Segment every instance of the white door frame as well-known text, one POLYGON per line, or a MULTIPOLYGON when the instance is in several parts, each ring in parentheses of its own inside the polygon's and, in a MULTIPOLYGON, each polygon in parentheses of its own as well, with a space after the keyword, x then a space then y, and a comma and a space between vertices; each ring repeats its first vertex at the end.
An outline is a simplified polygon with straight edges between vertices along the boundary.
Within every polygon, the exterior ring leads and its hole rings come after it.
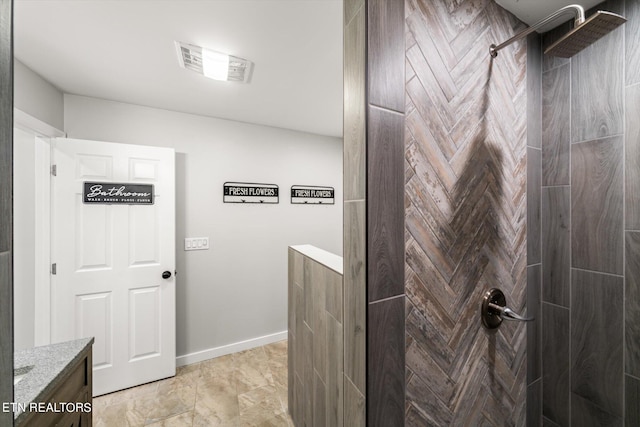
POLYGON ((65 137, 66 133, 14 107, 14 127, 33 134, 35 139, 35 221, 36 225, 35 240, 35 293, 34 310, 35 314, 34 325, 34 346, 46 345, 51 343, 50 318, 51 309, 50 288, 50 259, 51 207, 50 202, 51 180, 51 147, 50 138, 65 137))

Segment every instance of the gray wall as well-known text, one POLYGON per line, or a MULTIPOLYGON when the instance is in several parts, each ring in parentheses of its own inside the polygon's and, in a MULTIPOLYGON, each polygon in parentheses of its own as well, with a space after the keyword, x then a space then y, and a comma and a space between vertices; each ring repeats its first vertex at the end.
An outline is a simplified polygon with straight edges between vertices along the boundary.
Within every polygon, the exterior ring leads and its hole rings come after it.
MULTIPOLYGON (((12 2, 8 0, 0 0, 0 154, 0 379, 0 402, 13 402, 13 385, 11 379, 13 375, 13 320, 12 283, 12 140, 13 118, 13 88, 12 49, 13 45, 12 30, 12 2)), ((0 412, 0 425, 5 426, 13 425, 13 414, 9 412, 0 412)))
POLYGON ((176 164, 177 355, 193 357, 179 363, 220 355, 220 347, 279 333, 285 339, 287 327, 287 246, 299 244, 311 244, 338 255, 342 255, 342 140, 335 138, 168 111, 84 97, 65 95, 65 130, 70 138, 75 138, 176 148, 176 164), (222 204, 222 186, 225 181, 276 183, 280 186, 280 203, 276 205, 239 204, 222 204), (292 205, 289 200, 289 188, 296 184, 333 186, 336 190, 336 204, 324 206, 292 205), (184 237, 210 237, 210 251, 184 252, 184 237))
POLYGON ((15 81, 14 86, 15 96, 14 103, 14 107, 48 124, 57 129, 62 130, 64 126, 64 112, 63 93, 58 89, 33 71, 17 59, 14 62, 15 81))
MULTIPOLYGON (((542 58, 542 125, 540 175, 541 248, 540 269, 530 270, 532 282, 543 281, 540 293, 542 322, 541 352, 542 408, 544 426, 565 426, 640 425, 640 297, 640 146, 640 1, 613 0, 599 5, 598 9, 622 13, 629 22, 568 60, 549 57, 542 58)), ((558 37, 558 30, 543 36, 543 47, 558 37)), ((528 239, 537 239, 533 232, 528 239)))

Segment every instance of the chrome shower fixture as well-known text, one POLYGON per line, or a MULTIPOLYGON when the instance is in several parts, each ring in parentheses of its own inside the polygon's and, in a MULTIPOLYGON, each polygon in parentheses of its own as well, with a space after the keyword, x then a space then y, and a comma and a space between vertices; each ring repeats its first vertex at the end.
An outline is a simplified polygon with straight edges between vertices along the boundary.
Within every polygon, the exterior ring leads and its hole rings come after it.
POLYGON ((548 24, 560 16, 570 12, 575 15, 574 28, 546 49, 544 53, 550 55, 568 58, 574 55, 611 31, 626 22, 626 18, 614 13, 603 11, 597 11, 585 21, 585 15, 584 8, 576 3, 562 8, 530 27, 517 34, 506 41, 498 45, 492 44, 490 47, 490 55, 495 58, 499 50, 526 36, 540 28, 548 24))

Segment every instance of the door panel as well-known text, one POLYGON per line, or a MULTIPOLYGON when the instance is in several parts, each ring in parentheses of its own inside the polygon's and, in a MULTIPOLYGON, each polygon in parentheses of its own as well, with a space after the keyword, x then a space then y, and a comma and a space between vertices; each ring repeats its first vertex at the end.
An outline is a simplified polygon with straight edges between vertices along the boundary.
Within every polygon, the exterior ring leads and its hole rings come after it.
POLYGON ((76 296, 76 336, 81 337, 86 337, 91 336, 95 337, 95 342, 93 346, 93 363, 94 369, 98 368, 109 367, 112 363, 112 342, 113 344, 111 313, 112 313, 111 292, 95 294, 81 295, 76 296))
POLYGON ((175 270, 175 213, 174 154, 173 149, 69 139, 55 139, 53 161, 57 167, 57 175, 52 180, 52 261, 57 265, 57 274, 52 276, 52 343, 94 335, 94 396, 175 375, 175 276, 162 280, 162 272, 175 270), (154 204, 139 205, 83 203, 82 193, 84 181, 111 183, 154 184, 154 204))

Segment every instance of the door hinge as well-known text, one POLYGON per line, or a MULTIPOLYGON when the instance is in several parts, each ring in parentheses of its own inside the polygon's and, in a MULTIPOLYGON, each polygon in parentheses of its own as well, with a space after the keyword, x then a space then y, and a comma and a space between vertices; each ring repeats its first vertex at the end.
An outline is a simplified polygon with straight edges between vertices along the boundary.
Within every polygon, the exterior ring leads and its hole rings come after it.
POLYGON ((51 168, 51 175, 56 176, 57 176, 57 165, 52 165, 51 168))
POLYGON ((56 275, 57 273, 57 264, 55 263, 54 262, 51 266, 51 273, 52 275, 56 275))

